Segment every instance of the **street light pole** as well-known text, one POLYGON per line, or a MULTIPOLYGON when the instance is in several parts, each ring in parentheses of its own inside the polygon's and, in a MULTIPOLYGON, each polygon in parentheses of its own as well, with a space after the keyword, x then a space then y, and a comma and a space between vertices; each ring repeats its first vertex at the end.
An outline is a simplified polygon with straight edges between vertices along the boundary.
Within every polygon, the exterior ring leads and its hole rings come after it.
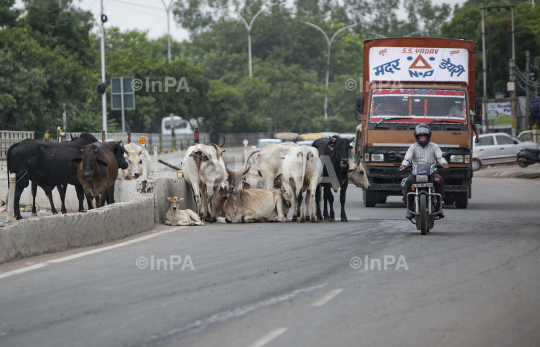
POLYGON ((168 60, 170 63, 171 59, 171 47, 170 28, 170 11, 172 6, 173 0, 170 1, 169 6, 167 6, 164 0, 161 0, 166 10, 167 16, 168 36, 168 60))
MULTIPOLYGON (((105 43, 104 24, 103 20, 104 10, 103 0, 101 0, 101 17, 100 15, 101 24, 100 28, 101 32, 101 59, 102 79, 102 83, 105 83, 105 43)), ((102 93, 102 122, 103 130, 107 133, 107 117, 106 110, 107 112, 106 105, 106 93, 102 93)))
POLYGON ((279 1, 277 2, 272 4, 268 6, 262 8, 256 13, 252 19, 249 24, 247 22, 243 16, 238 12, 233 10, 224 8, 219 8, 222 10, 228 11, 237 14, 241 18, 245 25, 248 33, 248 53, 249 75, 250 79, 252 76, 252 64, 251 41, 251 29, 254 21, 260 13, 261 13, 265 10, 277 5, 278 5, 285 1, 279 1))
POLYGON ((328 117, 328 108, 327 106, 329 77, 330 63, 331 46, 334 39, 340 32, 358 25, 358 23, 344 27, 339 30, 329 39, 326 33, 319 27, 313 24, 303 21, 299 21, 317 29, 322 32, 327 41, 327 50, 326 83, 326 90, 324 106, 325 121, 328 117))
POLYGON ((483 106, 482 115, 483 120, 482 127, 482 133, 487 133, 488 121, 486 109, 487 97, 487 65, 486 58, 485 37, 486 33, 485 32, 485 8, 481 8, 482 30, 482 49, 483 59, 482 57, 483 63, 483 99, 482 108, 483 106))

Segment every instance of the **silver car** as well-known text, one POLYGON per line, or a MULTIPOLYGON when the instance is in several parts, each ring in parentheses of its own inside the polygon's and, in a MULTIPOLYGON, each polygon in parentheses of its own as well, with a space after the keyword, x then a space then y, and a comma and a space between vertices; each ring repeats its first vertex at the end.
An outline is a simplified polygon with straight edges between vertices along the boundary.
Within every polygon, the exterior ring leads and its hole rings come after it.
POLYGON ((528 142, 522 142, 504 133, 495 133, 493 134, 487 134, 479 135, 480 139, 479 143, 475 143, 473 147, 473 154, 472 169, 475 171, 480 169, 483 165, 516 162, 518 152, 523 148, 528 148, 539 149, 539 144, 528 142))

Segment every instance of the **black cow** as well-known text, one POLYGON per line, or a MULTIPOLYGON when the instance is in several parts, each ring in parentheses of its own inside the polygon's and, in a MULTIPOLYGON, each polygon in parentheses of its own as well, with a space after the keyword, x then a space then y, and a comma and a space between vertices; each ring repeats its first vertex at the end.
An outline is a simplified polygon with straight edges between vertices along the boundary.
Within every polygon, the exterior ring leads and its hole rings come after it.
MULTIPOLYGON (((340 138, 335 136, 330 138, 325 138, 319 139, 313 142, 312 147, 317 148, 323 164, 323 183, 320 184, 324 190, 324 220, 335 221, 335 216, 333 206, 334 199, 332 191, 332 185, 330 181, 337 176, 337 181, 334 186, 336 193, 339 186, 341 189, 340 193, 341 211, 341 222, 348 222, 345 210, 346 193, 348 185, 349 157, 350 150, 353 148, 350 143, 354 141, 354 138, 340 138), (327 201, 330 206, 330 214, 328 214, 327 205, 327 201), (327 169, 331 162, 332 168, 327 169), (329 175, 328 169, 333 170, 329 175)), ((320 204, 321 199, 321 189, 319 188, 316 192, 317 219, 322 220, 320 204)))
MULTIPOLYGON (((45 190, 49 197, 53 189, 57 186, 63 184, 71 184, 75 186, 79 203, 79 211, 84 211, 83 203, 84 199, 84 193, 81 185, 77 179, 77 169, 69 166, 73 158, 80 155, 82 149, 87 145, 98 141, 95 137, 88 133, 83 133, 80 138, 70 142, 60 143, 30 139, 26 139, 18 143, 12 145, 8 150, 7 155, 8 177, 11 172, 17 175, 14 204, 14 213, 17 220, 22 218, 19 208, 20 197, 24 189, 28 186, 30 181, 34 182, 45 190)), ((65 203, 63 199, 62 203, 63 207, 62 210, 65 210, 65 203)), ((64 198, 63 193, 60 198, 64 198)))

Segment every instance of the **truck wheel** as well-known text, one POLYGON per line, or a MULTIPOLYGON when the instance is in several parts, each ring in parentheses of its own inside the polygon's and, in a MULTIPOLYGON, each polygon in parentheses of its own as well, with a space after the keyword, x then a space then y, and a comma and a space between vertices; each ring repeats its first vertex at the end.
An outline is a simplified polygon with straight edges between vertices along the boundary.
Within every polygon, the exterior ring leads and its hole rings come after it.
POLYGON ((466 192, 461 192, 459 193, 455 193, 455 202, 456 208, 461 209, 466 209, 468 206, 468 196, 466 192))
POLYGON ((426 196, 425 194, 421 194, 420 197, 420 206, 419 210, 420 216, 420 227, 421 233, 422 235, 426 235, 428 230, 427 217, 426 196))
POLYGON ((473 171, 477 171, 481 168, 482 164, 481 164, 480 160, 476 159, 473 159, 472 162, 472 169, 473 171))
POLYGON ((444 203, 445 205, 450 206, 454 205, 454 199, 451 194, 447 193, 445 199, 444 198, 444 203))
POLYGON ((365 206, 366 207, 375 207, 377 201, 377 196, 376 191, 363 190, 363 198, 365 206))
POLYGON ((376 203, 380 203, 382 204, 386 203, 387 199, 388 196, 385 194, 381 192, 376 194, 376 203))

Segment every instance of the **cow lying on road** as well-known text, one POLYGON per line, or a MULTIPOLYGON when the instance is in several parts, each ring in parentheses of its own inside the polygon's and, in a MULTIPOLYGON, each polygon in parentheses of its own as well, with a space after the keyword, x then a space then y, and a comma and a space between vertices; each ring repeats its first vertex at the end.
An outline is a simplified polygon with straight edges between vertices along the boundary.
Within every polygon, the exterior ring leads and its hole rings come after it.
POLYGON ((235 220, 245 223, 264 221, 272 221, 285 222, 284 212, 286 213, 291 206, 289 201, 284 196, 284 190, 242 190, 236 191, 232 186, 228 188, 223 208, 226 222, 229 223, 235 220))
POLYGON ((169 197, 168 200, 171 201, 171 206, 169 210, 166 215, 166 220, 164 224, 174 226, 185 226, 200 225, 204 225, 197 213, 189 209, 184 210, 180 210, 178 207, 180 201, 184 200, 183 198, 179 198, 175 196, 176 197, 169 197))

